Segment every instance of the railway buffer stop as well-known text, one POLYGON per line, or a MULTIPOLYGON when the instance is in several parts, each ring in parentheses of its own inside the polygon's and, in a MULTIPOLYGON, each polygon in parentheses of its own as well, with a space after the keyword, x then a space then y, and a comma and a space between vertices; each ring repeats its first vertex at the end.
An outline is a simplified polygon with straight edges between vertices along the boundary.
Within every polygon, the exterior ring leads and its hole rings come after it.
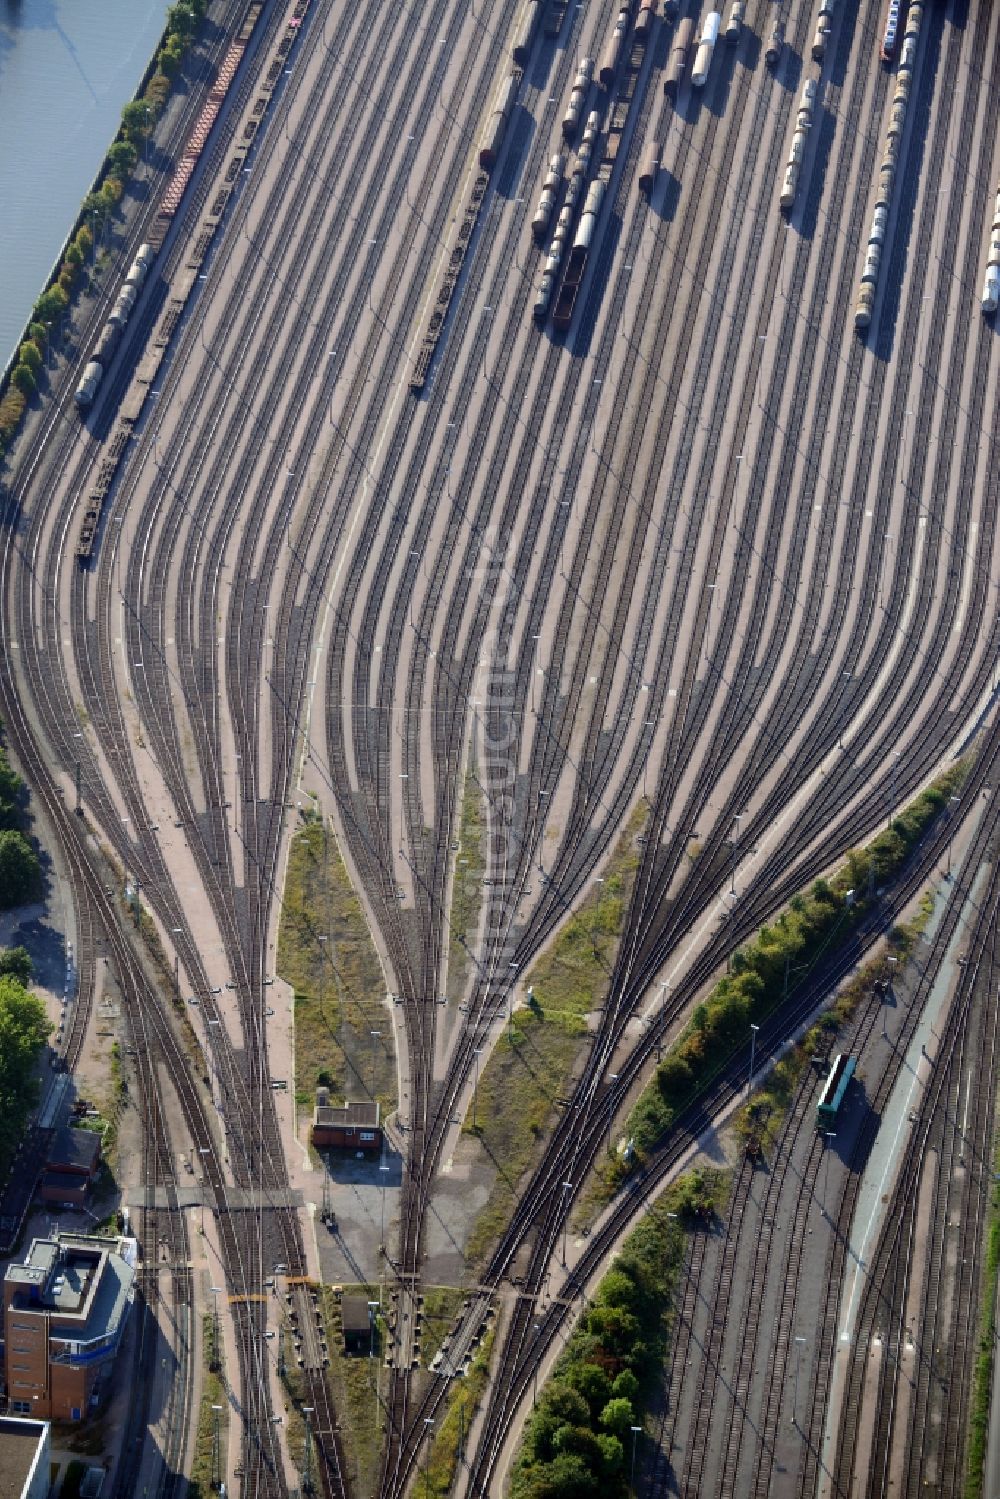
POLYGON ((317 1089, 317 1098, 311 1134, 313 1146, 318 1150, 331 1149, 361 1151, 367 1154, 376 1154, 381 1151, 383 1138, 379 1102, 346 1102, 341 1106, 330 1106, 328 1089, 321 1087, 317 1089))

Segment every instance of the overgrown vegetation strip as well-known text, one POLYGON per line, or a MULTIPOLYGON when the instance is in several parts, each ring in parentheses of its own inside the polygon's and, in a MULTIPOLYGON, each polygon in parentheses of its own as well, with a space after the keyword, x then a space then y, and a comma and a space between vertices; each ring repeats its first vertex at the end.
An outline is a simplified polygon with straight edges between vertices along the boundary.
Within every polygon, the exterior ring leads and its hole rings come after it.
POLYGON ((988 1443, 994 1372, 994 1353, 997 1331, 996 1314, 997 1280, 1000 1273, 1000 1134, 994 1137, 992 1160, 992 1183, 987 1219, 979 1338, 972 1384, 969 1442, 965 1488, 966 1499, 980 1499, 984 1491, 985 1467, 988 1443))
POLYGON ((465 1249, 469 1263, 479 1263, 509 1218, 519 1181, 536 1156, 558 1100, 567 1093, 587 1029, 587 1016, 601 1003, 608 985, 638 863, 638 839, 648 811, 643 803, 630 818, 596 886, 566 922, 527 975, 528 1003, 512 1014, 511 1021, 483 1069, 463 1130, 477 1136, 497 1173, 486 1204, 474 1223, 465 1249))
MULTIPOLYGON (((793 986, 819 965, 836 943, 842 943, 877 902, 886 883, 899 874, 919 841, 961 785, 969 766, 959 762, 916 798, 890 825, 863 849, 849 851, 844 863, 830 879, 815 880, 808 893, 797 895, 774 922, 761 928, 754 941, 733 954, 729 972, 718 981, 660 1065, 631 1112, 626 1131, 635 1146, 627 1161, 624 1156, 611 1168, 618 1181, 645 1160, 676 1119, 729 1063, 736 1051, 745 1045, 751 1024, 760 1024, 784 1002, 793 986)), ((894 928, 887 936, 898 945, 908 940, 905 928, 894 928)), ((823 1023, 835 1030, 839 1023, 835 1006, 823 1023)))
POLYGON ((200 1404, 192 1470, 188 1486, 188 1499, 205 1499, 217 1491, 216 1474, 213 1470, 216 1413, 219 1418, 220 1451, 219 1456, 219 1480, 225 1481, 229 1415, 229 1409, 224 1380, 224 1356, 221 1346, 217 1348, 215 1341, 215 1319, 211 1313, 202 1317, 203 1375, 202 1396, 200 1404), (216 1412, 215 1406, 221 1407, 221 1411, 216 1412))
POLYGON ((327 1086, 337 1098, 377 1097, 386 1112, 396 1104, 396 1074, 390 1027, 385 1021, 385 980, 358 897, 354 891, 331 829, 316 813, 308 815, 291 841, 278 941, 278 972, 294 989, 296 1101, 302 1109, 312 1109, 317 1085, 327 1086))
POLYGON ((631 1482, 639 1434, 668 1355, 673 1321, 673 1303, 690 1229, 706 1227, 722 1206, 728 1191, 729 1173, 692 1171, 670 1186, 626 1239, 567 1344, 528 1421, 513 1475, 511 1499, 581 1499, 589 1494, 614 1499, 632 1492, 631 1482))
POLYGON ((445 1499, 451 1494, 457 1470, 464 1451, 469 1431, 487 1385, 489 1366, 497 1330, 495 1326, 486 1333, 465 1377, 454 1380, 444 1414, 435 1430, 420 1488, 414 1491, 434 1499, 445 1499))

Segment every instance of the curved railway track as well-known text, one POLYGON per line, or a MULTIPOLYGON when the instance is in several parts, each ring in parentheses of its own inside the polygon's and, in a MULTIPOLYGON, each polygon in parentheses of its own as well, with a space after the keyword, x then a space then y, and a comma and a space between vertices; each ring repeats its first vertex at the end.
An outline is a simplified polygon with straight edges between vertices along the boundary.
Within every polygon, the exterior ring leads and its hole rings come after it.
MULTIPOLYGON (((789 227, 774 207, 794 95, 753 64, 752 36, 720 57, 706 95, 672 113, 661 99, 653 40, 611 182, 605 228, 565 344, 529 326, 537 266, 524 256, 532 201, 580 48, 597 49, 615 14, 610 0, 573 11, 571 45, 539 51, 519 85, 536 130, 517 124, 496 168, 424 399, 405 395, 411 344, 511 37, 446 0, 423 11, 319 12, 308 19, 247 171, 110 502, 94 571, 67 569, 67 544, 95 451, 53 412, 46 456, 13 476, 22 533, 5 553, 7 696, 25 700, 18 755, 45 743, 60 773, 83 760, 87 819, 136 882, 195 994, 229 1158, 212 1155, 212 1183, 234 1296, 252 1296, 275 1261, 306 1273, 307 1236, 284 1195, 289 1179, 270 1079, 265 997, 289 810, 304 785, 332 812, 401 1007, 408 1155, 394 1272, 405 1295, 418 1291, 436 1171, 478 1051, 496 1031, 530 958, 572 909, 651 776, 648 822, 626 928, 568 1118, 558 1123, 483 1280, 494 1291, 527 1244, 529 1295, 548 1270, 574 1196, 630 1089, 727 952, 887 815, 946 758, 984 700, 1000 637, 990 582, 998 467, 980 439, 996 415, 994 339, 978 318, 969 338, 905 308, 978 279, 977 207, 949 158, 967 152, 973 181, 989 178, 998 104, 969 69, 968 12, 952 5, 925 24, 907 144, 908 188, 894 209, 890 285, 868 346, 848 332, 850 298, 888 92, 886 74, 865 66, 880 22, 874 4, 842 17, 823 76, 827 153, 789 227), (470 740, 504 747, 509 781, 482 774, 488 812, 488 886, 464 1025, 440 1030, 457 787, 470 740), (681 196, 662 220, 633 191, 638 153, 655 135, 681 196), (646 1006, 649 1023, 609 1082, 630 1019, 646 1006), (255 1215, 227 1203, 228 1183, 264 1196, 255 1215), (181 894, 186 879, 205 897, 202 912, 181 894), (939 259, 908 252, 933 239, 939 259)), ((259 1315, 248 1300, 238 1312, 245 1478, 263 1493, 284 1493, 259 1315)), ((506 1326, 473 1481, 487 1482, 540 1350, 521 1305, 506 1326)), ((444 1392, 392 1371, 381 1492, 401 1495, 444 1392)), ((334 1415, 323 1378, 311 1382, 327 1493, 344 1490, 334 1415)), ((747 1459, 735 1425, 722 1464, 727 1493, 747 1459)), ((199 1084, 181 1099, 193 1140, 209 1108, 199 1084)), ((156 1010, 151 1050, 176 1058, 166 1011, 156 1010)), ((788 22, 792 52, 804 50, 813 18, 798 6, 788 22)), ((802 1238, 790 1244, 784 1274, 792 1287, 802 1238)), ((547 1347, 563 1314, 536 1335, 547 1347)), ((616 1233, 637 1210, 624 1199, 616 1233)))

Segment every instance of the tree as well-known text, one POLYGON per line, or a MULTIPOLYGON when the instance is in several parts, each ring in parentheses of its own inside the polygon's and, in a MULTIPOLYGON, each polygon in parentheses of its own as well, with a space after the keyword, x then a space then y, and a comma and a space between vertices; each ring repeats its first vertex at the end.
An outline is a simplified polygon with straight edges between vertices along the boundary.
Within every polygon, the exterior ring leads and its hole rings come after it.
POLYGON ((19 983, 26 987, 30 982, 33 970, 31 958, 24 946, 17 946, 0 952, 0 978, 9 977, 16 979, 19 983))
POLYGON ((198 17, 191 6, 180 1, 167 9, 167 30, 186 40, 190 40, 197 28, 198 17))
POLYGON ((48 341, 48 330, 44 324, 39 322, 32 322, 29 326, 28 332, 31 339, 38 348, 43 353, 48 341))
POLYGON ((14 977, 0 977, 0 1170, 7 1167, 19 1142, 28 1113, 37 1096, 38 1084, 34 1063, 38 1052, 52 1029, 41 1000, 31 994, 14 977))
POLYGON ((573 1366, 566 1370, 565 1376, 566 1382, 580 1394, 587 1403, 592 1419, 596 1417, 611 1395, 611 1383, 603 1369, 593 1363, 585 1362, 573 1366))
POLYGON ((134 144, 129 140, 118 140, 113 143, 106 154, 110 169, 118 178, 126 178, 135 166, 138 158, 138 153, 134 144))
POLYGON ((609 1433, 600 1433, 596 1439, 600 1453, 602 1470, 607 1474, 612 1476, 617 1474, 622 1470, 624 1463, 624 1449, 622 1441, 616 1436, 609 1433))
POLYGON ((19 820, 19 809, 24 796, 24 783, 11 766, 3 749, 0 746, 0 828, 16 826, 19 820))
MULTIPOLYGON (((87 194, 83 202, 82 209, 83 216, 88 220, 102 223, 109 212, 109 205, 107 199, 98 191, 87 194)), ((92 234, 90 243, 93 243, 92 234)))
POLYGON ((612 1394, 616 1397, 628 1399, 634 1403, 639 1391, 639 1381, 631 1370, 622 1370, 616 1377, 612 1386, 612 1394))
POLYGON ((551 1382, 543 1398, 543 1408, 546 1414, 550 1415, 561 1425, 586 1425, 589 1419, 589 1410, 586 1402, 580 1393, 562 1382, 551 1382))
POLYGON ((68 305, 69 299, 64 290, 58 284, 48 288, 37 300, 34 311, 37 319, 43 323, 50 324, 58 320, 68 305))
POLYGON ((123 129, 126 135, 132 140, 141 139, 147 134, 151 121, 151 113, 148 105, 142 100, 131 100, 123 107, 121 115, 123 129))
POLYGON ((551 1463, 540 1465, 532 1471, 529 1482, 524 1490, 525 1499, 587 1499, 598 1492, 598 1479, 578 1453, 559 1453, 551 1463))
POLYGON ((11 374, 11 380, 14 385, 25 397, 30 398, 37 391, 37 382, 31 369, 23 363, 18 363, 11 374))
POLYGON ((154 119, 162 109, 170 92, 170 81, 162 71, 154 75, 147 86, 144 97, 151 107, 154 119))
POLYGON ((622 1397, 614 1397, 608 1402, 600 1413, 599 1424, 606 1431, 623 1439, 635 1422, 634 1407, 629 1399, 622 1397))
POLYGON ((16 830, 8 829, 0 833, 0 909, 9 909, 36 899, 41 891, 41 874, 37 856, 22 834, 16 830))
POLYGON ((20 345, 19 356, 20 363, 27 366, 35 375, 40 370, 42 363, 41 355, 36 345, 31 340, 20 345))
POLYGON ((124 189, 121 181, 116 176, 107 176, 102 184, 101 193, 108 203, 113 206, 119 202, 123 194, 124 189))

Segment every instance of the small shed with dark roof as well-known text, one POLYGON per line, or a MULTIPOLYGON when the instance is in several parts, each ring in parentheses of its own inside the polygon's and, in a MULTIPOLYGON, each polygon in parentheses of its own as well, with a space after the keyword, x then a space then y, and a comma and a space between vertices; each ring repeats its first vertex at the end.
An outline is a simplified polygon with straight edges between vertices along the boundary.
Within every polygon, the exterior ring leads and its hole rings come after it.
POLYGON ((90 1179, 95 1175, 100 1157, 101 1137, 95 1131, 67 1128, 57 1131, 50 1148, 47 1168, 50 1172, 75 1174, 90 1179))
POLYGON ((378 1153, 382 1146, 382 1130, 380 1120, 380 1106, 378 1102, 353 1103, 346 1101, 341 1108, 317 1102, 312 1129, 312 1143, 318 1149, 347 1149, 378 1153))
POLYGON ((341 1313, 345 1352, 370 1354, 372 1348, 372 1321, 371 1310, 366 1299, 358 1296, 343 1296, 341 1300, 341 1313))

